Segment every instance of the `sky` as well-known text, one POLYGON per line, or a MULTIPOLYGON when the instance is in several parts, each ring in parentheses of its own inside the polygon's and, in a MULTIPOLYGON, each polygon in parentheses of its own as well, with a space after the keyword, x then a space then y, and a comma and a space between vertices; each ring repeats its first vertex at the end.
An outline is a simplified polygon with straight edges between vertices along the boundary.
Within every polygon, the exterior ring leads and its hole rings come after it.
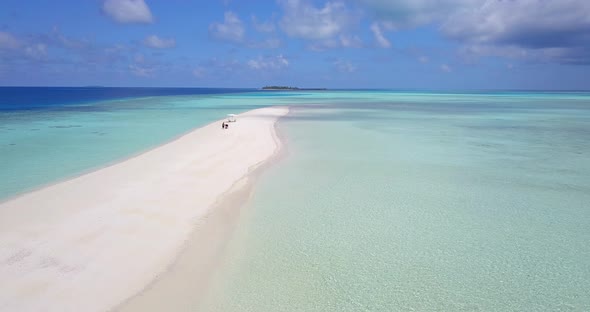
POLYGON ((455 90, 488 89, 590 90, 590 0, 259 0, 211 0, 207 1, 173 0, 1 0, 0 5, 0 86, 89 86, 204 87, 236 87, 255 88, 267 85, 285 85, 302 87, 455 90))

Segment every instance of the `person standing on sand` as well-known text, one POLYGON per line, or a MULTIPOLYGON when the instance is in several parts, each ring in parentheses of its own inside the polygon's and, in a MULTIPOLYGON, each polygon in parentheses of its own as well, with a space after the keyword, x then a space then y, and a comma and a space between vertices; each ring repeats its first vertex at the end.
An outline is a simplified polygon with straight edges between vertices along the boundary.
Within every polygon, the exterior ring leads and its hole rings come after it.
POLYGON ((222 129, 226 129, 226 125, 225 122, 222 122, 222 129))

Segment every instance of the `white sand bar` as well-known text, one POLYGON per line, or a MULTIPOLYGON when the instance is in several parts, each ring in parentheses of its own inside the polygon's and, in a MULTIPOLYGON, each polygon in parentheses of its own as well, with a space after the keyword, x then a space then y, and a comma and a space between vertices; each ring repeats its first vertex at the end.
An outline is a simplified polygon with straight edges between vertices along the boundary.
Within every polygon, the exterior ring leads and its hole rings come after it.
POLYGON ((247 176, 249 172, 276 153, 280 146, 274 128, 275 122, 289 111, 287 107, 270 107, 250 111, 237 116, 237 122, 230 124, 228 130, 222 130, 220 121, 195 130, 171 142, 135 157, 88 174, 32 192, 0 204, 0 311, 106 311, 139 292, 172 263, 194 226, 233 184, 247 176))

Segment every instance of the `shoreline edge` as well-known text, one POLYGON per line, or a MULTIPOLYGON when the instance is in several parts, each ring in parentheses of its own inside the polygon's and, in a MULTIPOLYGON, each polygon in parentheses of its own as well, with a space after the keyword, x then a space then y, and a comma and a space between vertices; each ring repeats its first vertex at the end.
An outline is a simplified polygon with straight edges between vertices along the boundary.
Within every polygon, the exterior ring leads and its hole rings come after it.
POLYGON ((161 146, 116 164, 22 195, 0 204, 0 259, 8 259, 0 264, 0 278, 5 281, 0 287, 0 310, 17 310, 74 311, 83 308, 87 311, 102 311, 116 308, 151 285, 173 265, 193 232, 206 219, 225 197, 231 197, 234 191, 247 185, 249 176, 281 150, 281 143, 275 132, 276 121, 289 112, 288 107, 275 106, 252 110, 238 115, 238 121, 225 130, 219 129, 221 120, 197 129, 161 146))

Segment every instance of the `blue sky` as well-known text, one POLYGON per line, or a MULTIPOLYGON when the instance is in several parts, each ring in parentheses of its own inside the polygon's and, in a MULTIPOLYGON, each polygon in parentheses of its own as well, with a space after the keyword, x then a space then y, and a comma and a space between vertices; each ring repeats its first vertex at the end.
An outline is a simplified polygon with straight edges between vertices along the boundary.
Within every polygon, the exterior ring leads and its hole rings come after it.
POLYGON ((590 1, 584 0, 325 0, 220 0, 200 1, 178 0, 87 0, 83 1, 49 0, 1 0, 0 5, 0 85, 82 86, 87 85, 122 86, 253 87, 274 84, 307 87, 352 88, 449 89, 590 89, 590 1))

